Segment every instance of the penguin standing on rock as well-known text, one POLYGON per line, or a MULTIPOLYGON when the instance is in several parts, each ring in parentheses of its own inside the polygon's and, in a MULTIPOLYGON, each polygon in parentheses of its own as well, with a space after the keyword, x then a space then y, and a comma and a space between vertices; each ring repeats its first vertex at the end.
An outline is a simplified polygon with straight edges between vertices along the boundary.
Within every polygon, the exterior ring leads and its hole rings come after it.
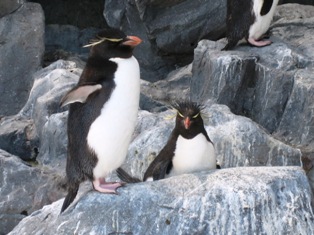
POLYGON ((227 0, 227 37, 228 43, 222 50, 229 50, 236 46, 239 40, 245 38, 250 44, 254 46, 261 47, 271 44, 271 40, 261 40, 269 28, 271 22, 277 5, 279 0, 227 0))
POLYGON ((132 54, 133 50, 142 41, 138 37, 132 36, 127 36, 121 31, 113 28, 109 28, 98 33, 97 39, 87 46, 91 47, 88 60, 77 85, 65 95, 61 101, 61 107, 69 104, 68 127, 68 153, 66 167, 68 193, 62 206, 61 213, 72 203, 76 196, 81 182, 88 180, 92 181, 94 189, 100 192, 107 193, 116 193, 116 189, 122 185, 122 183, 116 182, 106 182, 105 177, 111 172, 121 166, 125 159, 127 151, 136 123, 139 105, 140 87, 140 74, 139 65, 136 59, 132 54))
MULTIPOLYGON (((154 160, 149 166, 144 175, 143 181, 158 180, 170 176, 195 172, 205 170, 209 170, 219 168, 216 164, 216 156, 214 147, 204 127, 203 118, 202 120, 201 113, 203 107, 193 102, 181 102, 172 106, 177 110, 175 127, 170 136, 167 143, 154 160)), ((133 183, 140 182, 142 181, 131 176, 121 168, 117 168, 117 174, 120 179, 128 183, 133 183)))

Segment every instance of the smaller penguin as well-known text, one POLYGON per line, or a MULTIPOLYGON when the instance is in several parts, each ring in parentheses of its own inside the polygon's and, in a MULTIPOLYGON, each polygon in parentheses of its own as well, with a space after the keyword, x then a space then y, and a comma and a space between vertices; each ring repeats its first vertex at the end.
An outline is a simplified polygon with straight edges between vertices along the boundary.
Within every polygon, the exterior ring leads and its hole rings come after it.
MULTIPOLYGON (((204 127, 203 120, 201 116, 201 112, 204 107, 194 102, 181 102, 173 105, 177 112, 176 117, 176 124, 165 146, 149 166, 144 175, 143 181, 157 180, 172 176, 206 170, 210 170, 220 168, 216 163, 216 156, 214 146, 207 133, 204 127)), ((124 182, 131 183, 141 182, 141 180, 131 176, 121 168, 117 168, 117 176, 124 182)))
POLYGON ((66 170, 68 193, 62 206, 61 213, 72 203, 76 196, 81 182, 88 180, 92 181, 94 189, 103 193, 116 193, 116 189, 123 184, 119 182, 106 182, 105 177, 111 172, 121 166, 126 156, 128 147, 136 124, 139 105, 140 89, 140 70, 139 65, 136 59, 133 55, 133 50, 137 45, 141 43, 141 39, 135 36, 127 36, 120 30, 112 28, 108 28, 99 32, 96 40, 86 46, 91 46, 89 57, 77 85, 66 94, 61 101, 61 106, 69 105, 69 110, 67 130, 68 136, 68 153, 67 157, 66 170))
POLYGON ((268 30, 270 25, 277 5, 279 0, 227 0, 227 17, 226 21, 227 27, 227 36, 228 44, 221 50, 229 50, 236 46, 239 40, 245 38, 250 44, 254 46, 261 47, 266 46, 272 43, 270 40, 262 40, 264 35, 268 30))

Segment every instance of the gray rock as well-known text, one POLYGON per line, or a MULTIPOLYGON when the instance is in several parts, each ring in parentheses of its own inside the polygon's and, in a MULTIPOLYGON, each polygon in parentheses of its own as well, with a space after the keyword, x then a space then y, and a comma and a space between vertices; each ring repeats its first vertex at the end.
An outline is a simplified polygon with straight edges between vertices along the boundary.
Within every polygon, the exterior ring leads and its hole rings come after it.
POLYGON ((24 4, 24 0, 2 0, 0 3, 0 18, 13 12, 19 8, 24 4))
POLYGON ((308 152, 314 152, 314 121, 313 110, 314 90, 314 86, 313 79, 314 69, 310 70, 311 69, 307 69, 297 71, 294 77, 294 83, 292 91, 288 101, 279 126, 275 135, 281 138, 286 142, 294 146, 297 146, 308 152))
POLYGON ((44 206, 53 202, 64 196, 64 192, 60 188, 59 183, 63 182, 51 170, 38 168, 26 164, 17 157, 2 150, 0 150, 0 228, 0 234, 6 234, 12 230, 14 226, 16 226, 18 222, 28 215, 44 206))
POLYGON ((295 4, 286 4, 278 7, 278 14, 282 17, 277 17, 271 28, 273 44, 264 48, 255 48, 240 44, 235 51, 227 52, 219 50, 223 47, 223 41, 215 42, 204 40, 200 42, 195 52, 192 71, 191 93, 192 99, 201 100, 213 99, 217 103, 228 105, 234 114, 245 115, 264 127, 271 133, 276 133, 277 137, 300 147, 313 146, 314 129, 311 128, 314 118, 311 114, 312 107, 310 101, 314 94, 313 87, 310 82, 313 72, 314 63, 313 44, 314 30, 312 26, 314 22, 314 7, 310 6, 303 7, 295 4), (294 14, 288 13, 296 9, 294 14))
POLYGON ((12 14, 0 18, 0 52, 1 56, 0 65, 0 92, 2 96, 2 101, 0 104, 1 115, 12 115, 17 113, 22 108, 26 101, 33 82, 33 73, 40 68, 43 54, 44 52, 44 17, 42 9, 40 5, 35 3, 25 3, 16 11, 12 14))
MULTIPOLYGON (((242 166, 301 166, 301 153, 299 149, 296 149, 282 143, 271 136, 250 119, 232 114, 227 106, 214 104, 204 110, 205 127, 210 138, 214 144, 218 161, 223 168, 237 167, 242 166)), ((148 166, 154 159, 166 143, 171 132, 174 126, 174 120, 168 118, 174 116, 174 112, 168 111, 157 114, 152 114, 144 111, 139 113, 138 124, 136 128, 133 142, 130 145, 127 158, 122 167, 133 175, 141 179, 143 176, 148 166)))
POLYGON ((192 74, 191 70, 192 68, 192 64, 185 66, 174 71, 168 74, 168 75, 165 79, 160 81, 154 82, 143 81, 141 85, 141 92, 145 94, 155 100, 168 105, 172 102, 176 100, 187 100, 190 95, 190 86, 192 74))
POLYGON ((133 0, 129 1, 125 0, 106 0, 104 14, 109 26, 120 27, 126 32, 135 34, 139 36, 143 39, 143 43, 135 52, 143 69, 143 74, 142 79, 153 82, 159 80, 164 79, 164 73, 173 70, 177 66, 185 65, 191 62, 193 50, 199 40, 203 38, 207 38, 216 40, 221 36, 225 28, 226 1, 203 0, 199 1, 188 0, 188 1, 177 0, 171 1, 143 1, 133 0))
POLYGON ((102 14, 104 3, 104 1, 98 1, 80 0, 79 2, 76 0, 56 1, 38 0, 32 0, 32 2, 36 2, 41 4, 45 13, 45 19, 46 25, 54 24, 63 25, 71 25, 84 29, 91 27, 98 28, 103 28, 106 24, 102 14))
POLYGON ((83 48, 83 46, 89 43, 91 39, 95 38, 95 36, 100 29, 94 28, 80 29, 72 25, 61 25, 51 24, 46 26, 45 31, 45 37, 46 53, 51 53, 51 51, 60 50, 61 49, 74 54, 78 54, 82 59, 87 59, 89 52, 89 48, 83 48))
POLYGON ((60 113, 57 113, 50 116, 48 120, 43 127, 42 134, 43 138, 41 140, 40 151, 37 160, 41 165, 47 165, 62 173, 66 172, 65 171, 65 167, 67 152, 67 118, 68 112, 64 112, 60 113))
POLYGON ((37 131, 33 122, 33 120, 22 117, 18 115, 7 117, 0 119, 0 149, 4 150, 10 153, 19 157, 24 160, 35 160, 37 156, 39 147, 39 140, 37 135, 37 131))
POLYGON ((310 190, 308 182, 303 170, 298 167, 252 167, 250 168, 232 168, 194 174, 189 174, 158 181, 129 185, 119 190, 119 195, 107 195, 96 192, 87 192, 63 214, 59 217, 62 199, 26 217, 9 235, 44 234, 129 234, 301 234, 305 235, 314 233, 314 216, 310 206, 310 190))
POLYGON ((82 70, 77 63, 70 61, 66 61, 60 60, 39 71, 34 75, 35 81, 30 93, 29 99, 23 108, 19 113, 20 115, 33 119, 37 129, 39 138, 43 139, 42 132, 44 126, 49 119, 51 115, 57 113, 65 111, 66 108, 61 109, 59 104, 61 99, 65 94, 69 90, 77 83, 80 73, 81 75, 82 70))

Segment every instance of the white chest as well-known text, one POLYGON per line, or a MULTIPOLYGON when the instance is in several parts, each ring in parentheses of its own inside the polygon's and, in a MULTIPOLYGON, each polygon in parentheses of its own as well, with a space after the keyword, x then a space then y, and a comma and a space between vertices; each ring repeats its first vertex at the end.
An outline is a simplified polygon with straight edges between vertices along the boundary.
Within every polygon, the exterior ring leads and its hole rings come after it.
POLYGON ((127 151, 136 123, 139 105, 140 85, 140 74, 138 62, 134 57, 127 59, 115 58, 111 60, 117 63, 118 67, 114 79, 116 85, 108 101, 104 105, 101 111, 101 113, 91 125, 87 138, 87 142, 91 150, 94 151, 98 159, 97 165, 94 170, 94 177, 105 177, 110 172, 121 166, 126 157, 127 151))
POLYGON ((250 27, 249 34, 249 38, 254 38, 255 40, 259 39, 262 35, 266 33, 271 23, 277 5, 279 0, 274 0, 272 6, 270 10, 267 15, 261 16, 260 14, 264 0, 253 0, 253 14, 255 15, 256 19, 256 20, 252 26, 250 27))
POLYGON ((207 140, 203 134, 200 134, 192 139, 186 139, 181 136, 178 137, 175 153, 172 163, 173 163, 173 169, 170 173, 170 175, 175 175, 194 172, 204 170, 216 169, 216 157, 214 147, 211 142, 207 141, 207 140))

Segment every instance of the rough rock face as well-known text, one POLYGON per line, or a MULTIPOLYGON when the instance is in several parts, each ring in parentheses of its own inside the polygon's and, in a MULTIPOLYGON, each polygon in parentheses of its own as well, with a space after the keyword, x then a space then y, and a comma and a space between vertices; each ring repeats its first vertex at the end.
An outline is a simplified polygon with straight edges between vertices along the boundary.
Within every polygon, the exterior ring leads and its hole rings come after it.
POLYGON ((60 190, 58 190, 58 182, 61 182, 57 175, 47 169, 42 169, 26 164, 17 157, 2 150, 0 150, 0 229, 0 234, 6 234, 14 228, 18 223, 21 220, 36 210, 40 209, 45 205, 49 204, 63 196, 65 194, 60 190))
POLYGON ((166 71, 174 70, 176 65, 183 65, 192 59, 193 50, 197 44, 198 40, 203 38, 218 39, 222 34, 225 27, 225 17, 226 1, 206 0, 197 1, 191 0, 184 1, 180 0, 170 1, 162 1, 158 0, 148 1, 142 1, 134 0, 130 1, 122 0, 106 0, 104 14, 108 25, 115 27, 121 27, 124 31, 138 35, 143 39, 141 50, 136 51, 141 65, 144 69, 142 79, 152 81, 163 79, 166 71))
MULTIPOLYGON (((294 5, 285 5, 278 8, 274 23, 271 28, 271 38, 275 44, 264 48, 254 48, 242 44, 233 51, 220 52, 225 42, 201 41, 196 49, 193 64, 177 69, 169 74, 165 72, 173 68, 173 64, 165 66, 168 57, 158 53, 171 49, 170 55, 182 62, 188 57, 180 57, 175 48, 169 48, 160 37, 158 42, 149 39, 140 49, 144 59, 153 54, 154 71, 149 71, 147 66, 144 73, 159 74, 166 79, 156 82, 142 81, 141 109, 126 163, 123 167, 135 176, 141 177, 149 164, 164 145, 174 124, 173 119, 165 119, 174 114, 170 111, 163 112, 167 103, 174 99, 194 98, 199 97, 207 106, 204 117, 207 131, 215 146, 219 162, 226 169, 180 176, 157 182, 130 185, 118 190, 121 196, 105 195, 94 192, 86 192, 85 183, 81 187, 77 201, 63 215, 58 216, 62 202, 61 200, 25 218, 11 234, 80 234, 93 232, 97 234, 120 233, 149 234, 217 234, 232 233, 269 234, 274 232, 288 234, 313 234, 313 213, 310 206, 311 191, 305 173, 300 167, 300 157, 309 157, 306 171, 310 184, 314 186, 313 167, 313 119, 311 102, 313 98, 312 74, 313 70, 313 7, 294 5)), ((1 209, 0 230, 10 231, 17 222, 33 211, 62 197, 64 191, 56 186, 64 174, 67 138, 66 132, 67 108, 59 108, 59 100, 77 81, 84 65, 79 58, 70 57, 67 62, 60 60, 34 74, 35 80, 26 105, 17 115, 0 118, 0 148, 7 145, 11 151, 23 150, 18 157, 28 156, 32 159, 35 143, 39 143, 37 161, 38 165, 31 167, 7 153, 0 153, 0 201, 1 209), (16 141, 10 146, 11 138, 16 141)), ((165 29, 157 25, 159 17, 166 16, 172 10, 178 10, 178 16, 182 6, 188 6, 192 1, 116 1, 112 8, 127 7, 124 11, 112 11, 127 29, 127 23, 143 19, 155 26, 156 31, 143 23, 139 24, 134 33, 145 32, 144 37, 151 33, 156 39, 167 31, 171 35, 171 30, 177 34, 176 28, 165 29), (128 22, 121 16, 128 16, 128 22), (132 18, 131 11, 137 12, 132 18), (155 8, 157 15, 152 14, 155 8)), ((186 34, 191 26, 187 20, 186 34)), ((199 25, 195 24, 197 34, 199 25)))
POLYGON ((0 18, 13 12, 23 5, 24 4, 24 0, 2 0, 0 3, 0 18))
POLYGON ((10 153, 19 157, 24 160, 33 160, 37 157, 39 145, 39 140, 37 135, 37 131, 34 124, 33 120, 22 117, 18 115, 14 115, 16 116, 12 116, 5 118, 0 119, 0 149, 4 150, 10 153))
POLYGON ((264 48, 251 48, 246 45, 237 47, 235 51, 230 52, 220 51, 223 46, 223 42, 215 42, 204 40, 200 42, 196 50, 192 68, 191 95, 194 99, 201 100, 212 99, 219 103, 228 105, 234 113, 247 116, 264 127, 271 133, 276 132, 276 136, 299 147, 307 147, 313 144, 314 129, 312 128, 314 120, 312 113, 312 102, 314 95, 313 83, 314 59, 313 49, 314 31, 314 7, 304 7, 300 6, 294 11, 295 5, 287 5, 283 8, 279 7, 279 12, 271 29, 273 44, 264 48))
POLYGON ((19 113, 19 115, 33 119, 37 129, 39 137, 42 138, 42 131, 45 124, 49 119, 52 114, 67 110, 65 108, 61 109, 60 106, 60 101, 64 94, 72 87, 76 84, 81 73, 82 69, 78 63, 70 61, 60 60, 39 71, 35 75, 35 79, 34 84, 31 90, 28 101, 23 108, 19 113))
POLYGON ((190 175, 184 175, 154 182, 129 185, 119 190, 119 195, 106 195, 95 192, 88 192, 82 195, 80 200, 59 216, 62 200, 45 207, 26 218, 12 231, 9 235, 44 234, 129 234, 271 234, 277 233, 288 234, 314 234, 313 213, 310 206, 310 188, 303 170, 298 167, 254 167, 252 168, 233 168, 190 175))
MULTIPOLYGON (((215 147, 218 161, 223 168, 237 167, 242 166, 300 166, 300 161, 301 151, 284 144, 268 135, 265 131, 249 119, 241 116, 237 116, 231 113, 227 106, 214 104, 209 106, 204 111, 204 115, 206 123, 205 125, 207 132, 215 147)), ((174 127, 174 120, 167 120, 168 117, 173 116, 173 112, 169 111, 157 114, 153 114, 143 111, 139 116, 134 139, 130 146, 127 158, 122 167, 133 175, 141 179, 148 166, 157 155, 166 143, 171 132, 174 127)))
POLYGON ((15 114, 22 108, 26 101, 33 82, 33 74, 41 66, 41 62, 44 50, 44 17, 42 9, 39 4, 31 3, 24 3, 19 9, 12 14, 0 18, 0 52, 1 56, 0 65, 0 92, 2 97, 2 101, 0 104, 0 115, 10 115, 15 114))

